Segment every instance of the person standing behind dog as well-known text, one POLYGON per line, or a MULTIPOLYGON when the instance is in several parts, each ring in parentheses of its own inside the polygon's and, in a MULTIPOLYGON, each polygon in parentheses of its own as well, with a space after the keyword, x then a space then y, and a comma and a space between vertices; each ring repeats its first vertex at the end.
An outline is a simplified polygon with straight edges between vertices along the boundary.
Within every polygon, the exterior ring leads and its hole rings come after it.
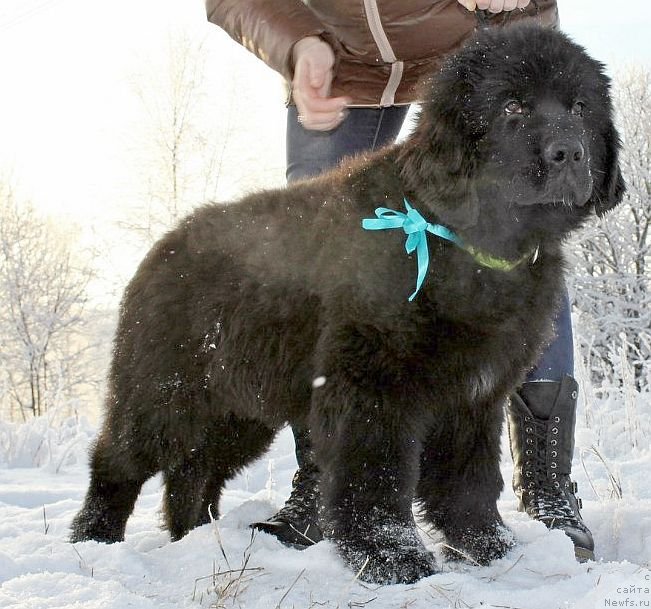
MULTIPOLYGON (((292 182, 314 176, 339 164, 342 158, 375 149, 396 140, 411 103, 418 102, 418 81, 434 71, 446 55, 461 46, 479 25, 496 26, 512 20, 533 19, 548 27, 559 27, 556 0, 253 0, 206 0, 207 18, 283 76, 291 86, 291 97, 287 112, 287 181, 292 182)), ((567 294, 555 321, 555 337, 523 385, 512 395, 507 406, 510 445, 514 463, 513 488, 519 499, 519 509, 552 528, 561 529, 573 540, 577 560, 594 559, 594 541, 580 514, 575 485, 570 479, 578 385, 573 377, 573 338, 567 294)), ((293 429, 299 467, 292 483, 292 492, 284 507, 270 519, 253 526, 277 536, 283 542, 299 546, 311 545, 322 538, 317 522, 318 482, 307 429, 293 429)))

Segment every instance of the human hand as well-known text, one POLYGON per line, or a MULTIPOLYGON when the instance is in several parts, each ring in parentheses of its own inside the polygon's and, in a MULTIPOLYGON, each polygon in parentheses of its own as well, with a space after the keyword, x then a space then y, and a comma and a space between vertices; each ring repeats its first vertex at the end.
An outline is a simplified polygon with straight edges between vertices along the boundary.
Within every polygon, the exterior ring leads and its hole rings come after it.
POLYGON ((498 13, 504 11, 511 11, 517 9, 522 9, 529 5, 530 0, 458 0, 458 2, 470 11, 474 11, 475 9, 484 10, 494 13, 498 13))
POLYGON ((350 99, 346 97, 330 97, 330 88, 333 76, 332 69, 334 65, 335 55, 330 45, 320 38, 315 36, 308 36, 298 41, 293 47, 294 76, 292 84, 293 98, 298 110, 299 121, 307 129, 322 131, 329 131, 338 126, 345 117, 345 108, 350 103, 350 99))

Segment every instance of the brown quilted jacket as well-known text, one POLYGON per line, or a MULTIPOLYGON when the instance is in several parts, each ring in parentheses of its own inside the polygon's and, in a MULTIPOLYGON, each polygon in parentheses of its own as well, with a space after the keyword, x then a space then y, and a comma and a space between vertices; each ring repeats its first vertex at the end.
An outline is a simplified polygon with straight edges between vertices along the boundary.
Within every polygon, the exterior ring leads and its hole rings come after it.
MULTIPOLYGON (((206 0, 208 20, 222 28, 233 38, 290 81, 293 75, 292 56, 293 45, 304 36, 317 35, 327 40, 334 48, 337 58, 332 88, 333 96, 346 95, 352 98, 354 106, 385 106, 414 102, 417 97, 417 84, 422 77, 437 68, 443 56, 456 49, 479 26, 476 15, 468 11, 454 0, 289 0, 206 0)), ((546 26, 558 26, 558 14, 555 0, 535 0, 526 10, 495 15, 489 21, 492 25, 523 18, 535 18, 546 26)))

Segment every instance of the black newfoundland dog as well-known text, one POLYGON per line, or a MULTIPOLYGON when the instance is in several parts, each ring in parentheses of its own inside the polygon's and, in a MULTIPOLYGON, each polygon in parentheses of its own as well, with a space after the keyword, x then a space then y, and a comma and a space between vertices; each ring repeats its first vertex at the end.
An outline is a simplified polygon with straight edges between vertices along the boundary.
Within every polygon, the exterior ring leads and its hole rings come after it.
POLYGON ((563 279, 562 240, 596 211, 599 215, 620 202, 625 187, 618 166, 619 140, 613 124, 608 80, 599 64, 559 32, 523 25, 480 32, 432 78, 415 131, 405 142, 355 160, 320 178, 277 190, 258 192, 230 205, 211 204, 199 209, 155 245, 125 291, 114 348, 104 424, 92 452, 90 487, 83 507, 72 524, 72 540, 120 541, 142 484, 160 470, 165 477, 165 520, 174 540, 209 519, 209 506, 217 507, 224 482, 262 453, 286 422, 310 428, 321 479, 323 529, 352 569, 364 568, 362 578, 378 583, 411 582, 437 571, 435 561, 420 541, 411 511, 416 500, 424 519, 442 531, 450 544, 482 563, 503 555, 511 544, 495 504, 503 485, 498 463, 503 402, 535 361, 548 335, 563 279))

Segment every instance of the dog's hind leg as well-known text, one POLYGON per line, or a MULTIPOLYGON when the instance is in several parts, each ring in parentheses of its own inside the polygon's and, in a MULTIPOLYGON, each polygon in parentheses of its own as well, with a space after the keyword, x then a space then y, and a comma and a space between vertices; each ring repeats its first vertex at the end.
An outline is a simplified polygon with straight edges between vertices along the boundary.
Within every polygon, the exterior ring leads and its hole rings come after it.
POLYGON ((169 461, 164 471, 165 487, 164 508, 165 522, 173 540, 178 540, 193 528, 209 522, 212 517, 217 518, 220 497, 224 483, 238 473, 240 469, 264 453, 273 439, 275 431, 257 421, 240 419, 230 416, 213 421, 199 444, 189 449, 185 448, 184 452, 169 461))
MULTIPOLYGON (((206 490, 209 468, 204 451, 200 449, 193 449, 191 454, 178 455, 178 458, 167 464, 163 474, 165 486, 163 505, 163 509, 165 525, 174 541, 181 538, 202 521, 200 512, 206 490)), ((221 485, 217 493, 217 502, 221 489, 221 485)))
POLYGON ((482 564, 503 556, 513 545, 512 536, 503 523, 497 509, 497 500, 503 487, 503 482, 499 467, 502 408, 480 405, 475 405, 475 413, 483 412, 476 424, 469 426, 466 418, 440 426, 438 431, 434 431, 424 444, 421 460, 421 471, 416 496, 421 508, 424 519, 445 534, 447 545, 446 556, 454 559, 469 558, 482 564))
POLYGON ((209 439, 210 455, 209 461, 212 465, 209 470, 202 500, 202 505, 197 525, 208 523, 211 516, 218 517, 219 500, 224 483, 239 473, 242 468, 264 454, 269 447, 277 431, 257 421, 237 418, 231 415, 223 425, 221 424, 214 430, 209 439), (225 461, 229 462, 225 468, 225 461), (217 443, 218 437, 222 439, 217 443))
POLYGON ((90 540, 111 543, 123 540, 127 520, 132 511, 141 488, 145 481, 155 473, 156 469, 151 462, 139 455, 133 454, 128 448, 130 443, 114 443, 108 439, 108 434, 104 433, 99 438, 91 453, 91 479, 83 507, 73 520, 70 541, 75 542, 90 540))

